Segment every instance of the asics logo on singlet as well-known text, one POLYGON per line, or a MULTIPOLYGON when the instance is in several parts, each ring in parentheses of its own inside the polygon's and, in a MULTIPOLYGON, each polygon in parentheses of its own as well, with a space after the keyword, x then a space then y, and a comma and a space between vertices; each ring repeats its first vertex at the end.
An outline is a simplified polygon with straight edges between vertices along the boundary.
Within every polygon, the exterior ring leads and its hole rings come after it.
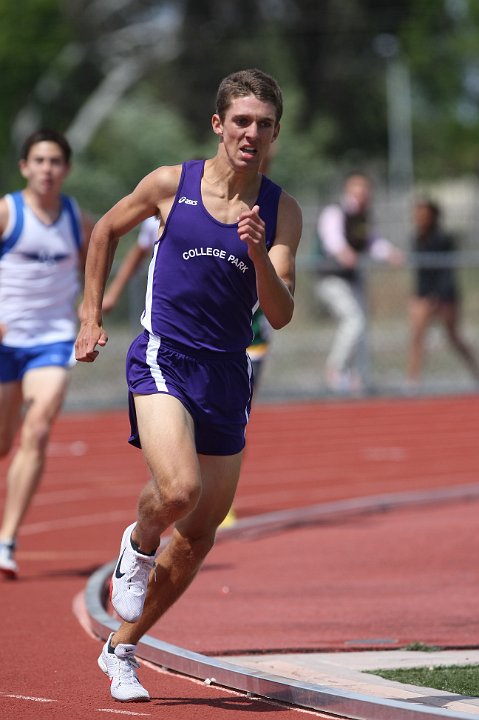
POLYGON ((193 205, 195 206, 199 203, 197 202, 199 201, 190 199, 185 196, 181 196, 179 200, 179 204, 183 203, 187 205, 193 205))

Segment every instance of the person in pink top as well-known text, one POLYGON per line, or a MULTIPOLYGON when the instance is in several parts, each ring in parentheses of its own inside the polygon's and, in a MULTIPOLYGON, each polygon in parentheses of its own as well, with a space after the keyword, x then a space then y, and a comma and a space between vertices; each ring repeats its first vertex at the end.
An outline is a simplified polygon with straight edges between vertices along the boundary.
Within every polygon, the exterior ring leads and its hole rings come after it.
POLYGON ((320 213, 317 223, 317 230, 324 262, 320 270, 315 290, 317 296, 337 322, 336 328, 331 347, 326 359, 325 376, 326 385, 331 391, 339 393, 360 393, 363 389, 363 379, 359 366, 358 350, 365 333, 366 323, 364 304, 364 284, 361 262, 366 255, 376 260, 398 265, 403 262, 403 254, 387 240, 376 235, 371 218, 372 189, 370 179, 363 173, 355 172, 347 176, 340 202, 328 205, 320 213))

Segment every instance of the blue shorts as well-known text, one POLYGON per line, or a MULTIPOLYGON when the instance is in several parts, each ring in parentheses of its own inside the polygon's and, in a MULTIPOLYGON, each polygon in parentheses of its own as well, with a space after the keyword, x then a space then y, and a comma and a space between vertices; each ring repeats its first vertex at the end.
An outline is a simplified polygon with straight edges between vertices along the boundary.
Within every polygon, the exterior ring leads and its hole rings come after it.
POLYGON ((0 383, 20 381, 28 370, 44 367, 55 366, 70 368, 75 364, 74 357, 74 340, 40 345, 30 347, 17 347, 7 346, 0 343, 0 383))
POLYGON ((251 363, 246 352, 232 353, 223 353, 191 349, 166 339, 152 336, 146 331, 133 341, 127 356, 126 363, 131 431, 129 442, 137 447, 141 447, 133 395, 164 393, 176 397, 185 407, 194 420, 196 449, 198 453, 210 455, 231 455, 240 452, 245 444, 245 432, 251 406, 252 384, 251 363))

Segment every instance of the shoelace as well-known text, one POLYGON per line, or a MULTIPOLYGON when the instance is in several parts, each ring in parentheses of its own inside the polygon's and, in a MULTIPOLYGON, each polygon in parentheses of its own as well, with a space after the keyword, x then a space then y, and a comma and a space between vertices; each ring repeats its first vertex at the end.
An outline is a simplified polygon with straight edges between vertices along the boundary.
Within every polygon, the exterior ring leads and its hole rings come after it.
POLYGON ((149 574, 152 568, 152 558, 147 557, 143 558, 137 557, 131 573, 128 578, 128 582, 129 588, 132 593, 141 595, 144 591, 144 587, 148 580, 149 574))
POLYGON ((139 683, 137 676, 136 671, 140 666, 136 658, 132 656, 133 657, 127 657, 117 658, 119 661, 118 665, 119 673, 119 682, 125 682, 125 684, 129 684, 132 682, 139 683))

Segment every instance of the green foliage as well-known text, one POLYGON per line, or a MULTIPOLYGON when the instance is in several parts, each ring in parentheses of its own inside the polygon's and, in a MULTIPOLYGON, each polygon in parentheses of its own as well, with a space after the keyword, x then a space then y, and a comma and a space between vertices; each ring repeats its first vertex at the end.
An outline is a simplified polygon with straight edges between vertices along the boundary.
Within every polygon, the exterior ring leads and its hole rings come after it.
POLYGON ((478 172, 479 158, 474 138, 479 117, 479 66, 477 60, 479 52, 479 5, 473 1, 433 3, 416 0, 403 24, 401 38, 404 54, 410 66, 413 84, 414 136, 416 167, 417 174, 423 178, 433 178, 478 172))
POLYGON ((12 165, 16 160, 15 149, 11 145, 11 125, 16 114, 32 96, 39 78, 52 62, 69 37, 69 29, 59 8, 58 3, 51 0, 24 0, 20 3, 10 0, 0 0, 0 66, 2 70, 0 81, 0 93, 2 100, 2 112, 0 116, 0 157, 9 159, 12 165))
POLYGON ((69 37, 69 32, 57 4, 51 0, 24 0, 20 3, 9 0, 0 0, 0 62, 2 69, 2 103, 19 103, 31 92, 32 84, 41 72, 46 69, 69 37))
POLYGON ((127 190, 151 167, 187 156, 208 153, 213 145, 209 118, 214 109, 215 89, 222 76, 241 67, 259 66, 276 76, 284 90, 286 109, 273 176, 290 190, 316 193, 339 173, 352 167, 386 168, 388 141, 386 86, 388 59, 378 51, 378 39, 387 35, 397 39, 399 56, 409 69, 412 87, 413 139, 416 179, 426 180, 477 172, 479 162, 476 135, 479 112, 479 2, 475 0, 448 1, 410 0, 388 4, 381 0, 294 0, 232 0, 226 4, 211 0, 130 0, 118 7, 89 0, 0 0, 0 90, 3 111, 0 117, 0 183, 5 191, 18 182, 12 128, 18 133, 23 126, 13 124, 21 111, 39 124, 50 124, 64 131, 71 126, 80 109, 112 69, 128 57, 143 58, 143 76, 138 88, 127 90, 108 120, 96 129, 87 150, 77 156, 70 184, 98 209, 127 190), (169 55, 162 55, 163 42, 148 36, 148 29, 161 13, 161 24, 170 22, 174 48, 169 55))
POLYGON ((192 141, 183 121, 167 106, 156 101, 149 92, 147 86, 143 86, 124 98, 117 106, 115 112, 102 127, 87 150, 75 160, 72 173, 66 186, 69 192, 80 198, 83 205, 95 213, 103 213, 123 196, 130 192, 142 177, 160 165, 176 164, 189 157, 203 157, 209 148, 192 141))
POLYGON ((439 647, 428 645, 419 641, 411 643, 405 647, 405 650, 410 651, 433 652, 439 651, 439 647))

